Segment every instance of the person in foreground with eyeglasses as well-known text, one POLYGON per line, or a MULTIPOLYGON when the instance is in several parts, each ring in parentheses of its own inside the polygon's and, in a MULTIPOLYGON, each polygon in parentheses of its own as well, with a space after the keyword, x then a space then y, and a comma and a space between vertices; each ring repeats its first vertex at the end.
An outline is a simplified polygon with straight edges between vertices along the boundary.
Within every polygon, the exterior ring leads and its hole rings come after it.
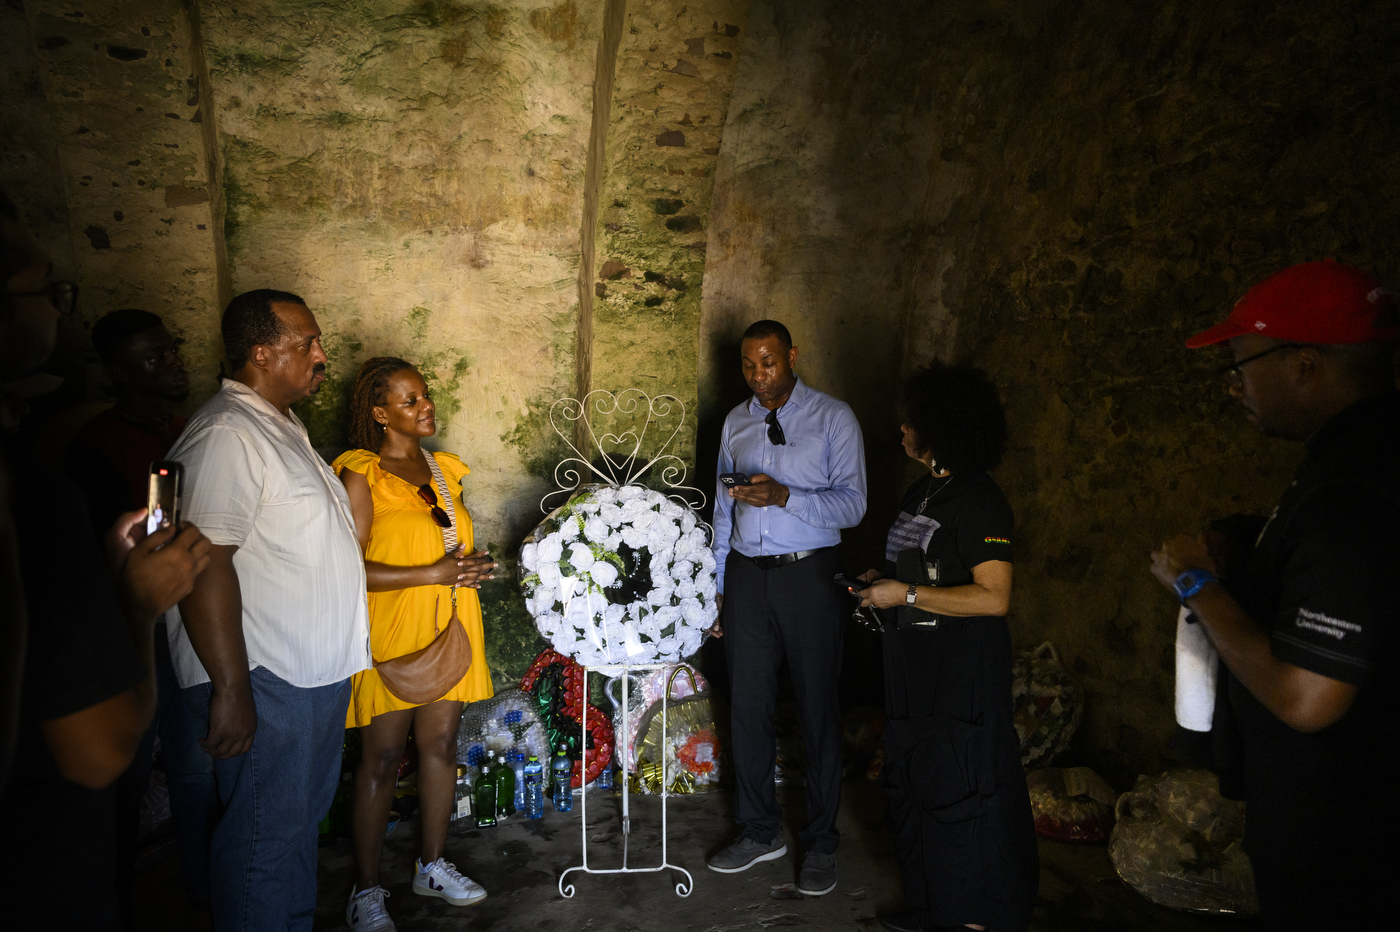
POLYGON ((741 370, 754 395, 728 413, 721 434, 713 536, 721 614, 711 633, 723 636, 732 689, 732 757, 735 776, 735 820, 742 829, 738 839, 708 860, 709 869, 732 874, 787 854, 774 784, 776 698, 780 665, 786 656, 800 709, 807 760, 807 822, 799 837, 804 853, 798 884, 801 893, 821 896, 836 887, 837 814, 840 798, 842 732, 837 690, 842 658, 843 623, 849 615, 848 597, 832 580, 843 569, 837 549, 843 529, 858 524, 866 510, 866 474, 861 429, 849 405, 806 385, 794 372, 798 352, 786 327, 775 320, 752 323, 741 339, 741 370), (725 484, 736 473, 743 473, 750 483, 725 484))
POLYGON ((1226 342, 1232 355, 1230 393, 1266 435, 1306 445, 1304 458, 1253 548, 1236 600, 1217 577, 1222 574, 1203 536, 1177 536, 1152 553, 1152 573, 1196 616, 1229 672, 1227 682, 1244 752, 1245 837, 1265 926, 1272 930, 1384 928, 1393 920, 1393 884, 1400 819, 1393 788, 1400 724, 1393 709, 1400 670, 1400 401, 1395 389, 1394 359, 1400 327, 1395 299, 1371 273, 1333 262, 1312 262, 1285 269, 1247 291, 1224 322, 1186 341, 1191 348, 1226 342))
POLYGON ((207 727, 203 748, 213 757, 216 783, 224 808, 213 834, 210 856, 211 906, 215 929, 312 929, 315 912, 318 825, 331 806, 339 780, 351 675, 371 666, 364 568, 348 495, 330 467, 320 457, 290 405, 320 390, 327 368, 317 320, 301 298, 288 292, 263 289, 235 296, 222 315, 221 329, 230 372, 219 392, 196 411, 168 456, 185 467, 184 512, 204 529, 213 544, 211 563, 191 592, 168 617, 172 661, 186 701, 207 727))
POLYGON ((461 501, 462 480, 471 471, 455 454, 423 451, 421 441, 436 434, 435 407, 423 377, 408 361, 393 357, 375 357, 362 364, 353 383, 348 450, 333 463, 349 495, 366 566, 372 652, 377 664, 432 649, 451 625, 464 626, 471 646, 469 666, 435 698, 399 697, 403 687, 374 668, 354 675, 346 726, 361 729, 362 753, 352 789, 352 831, 356 871, 345 919, 354 932, 391 932, 395 928, 383 901, 388 894, 379 883, 379 862, 397 774, 411 728, 418 748, 418 795, 421 817, 421 852, 411 885, 416 894, 441 898, 457 906, 479 903, 488 894, 442 856, 455 793, 457 734, 463 703, 491 697, 494 693, 485 657, 482 617, 477 588, 496 566, 486 551, 473 551, 473 520, 461 501))

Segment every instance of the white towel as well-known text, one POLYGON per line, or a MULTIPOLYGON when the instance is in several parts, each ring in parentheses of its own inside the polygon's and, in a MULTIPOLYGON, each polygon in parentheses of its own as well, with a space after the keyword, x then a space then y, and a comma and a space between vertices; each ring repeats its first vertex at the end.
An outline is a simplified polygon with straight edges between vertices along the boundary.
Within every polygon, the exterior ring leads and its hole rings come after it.
POLYGON ((1212 726, 1218 671, 1218 656, 1201 624, 1191 624, 1186 621, 1189 611, 1184 605, 1179 612, 1175 647, 1176 655, 1175 712, 1177 721, 1183 728, 1198 732, 1209 732, 1212 726))

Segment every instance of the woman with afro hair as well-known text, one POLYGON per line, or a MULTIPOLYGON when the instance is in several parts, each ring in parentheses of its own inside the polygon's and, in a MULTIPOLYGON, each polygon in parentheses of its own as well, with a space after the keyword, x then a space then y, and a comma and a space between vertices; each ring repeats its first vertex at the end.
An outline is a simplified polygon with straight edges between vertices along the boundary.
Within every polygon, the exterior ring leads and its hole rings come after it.
POLYGON ((862 605, 882 609, 886 703, 886 763, 882 775, 893 820, 908 910, 880 917, 885 928, 898 932, 962 927, 1018 932, 1028 927, 1038 887, 1038 860, 1033 821, 1012 713, 1011 642, 1006 616, 1011 596, 1013 516, 1004 494, 987 472, 999 464, 1006 444, 1007 424, 997 391, 980 369, 935 363, 916 371, 904 384, 903 448, 927 470, 906 492, 901 510, 887 536, 885 569, 863 573, 862 605))

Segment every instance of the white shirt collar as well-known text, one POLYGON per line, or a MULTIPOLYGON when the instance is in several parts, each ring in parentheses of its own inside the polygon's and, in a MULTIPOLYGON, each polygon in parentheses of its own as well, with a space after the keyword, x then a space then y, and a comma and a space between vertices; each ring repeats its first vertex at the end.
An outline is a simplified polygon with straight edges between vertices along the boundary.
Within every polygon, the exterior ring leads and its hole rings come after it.
POLYGON ((295 415, 289 412, 286 416, 254 389, 248 385, 230 377, 222 379, 221 390, 252 408, 258 413, 295 426, 299 433, 306 434, 306 428, 295 415))

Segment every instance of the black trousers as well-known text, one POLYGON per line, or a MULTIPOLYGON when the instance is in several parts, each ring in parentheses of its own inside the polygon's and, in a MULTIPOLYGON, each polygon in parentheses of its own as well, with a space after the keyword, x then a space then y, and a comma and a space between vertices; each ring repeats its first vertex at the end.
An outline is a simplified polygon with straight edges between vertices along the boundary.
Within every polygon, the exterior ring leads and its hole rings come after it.
POLYGON ((736 781, 735 818, 745 836, 766 843, 781 832, 781 814, 775 794, 775 709, 780 665, 786 657, 799 707, 807 760, 807 824, 799 836, 804 852, 834 853, 840 840, 835 824, 840 795, 842 733, 837 687, 842 657, 842 627, 850 608, 832 577, 843 569, 836 548, 828 548, 787 566, 764 571, 744 555, 731 551, 726 561, 723 636, 731 683, 732 760, 736 781))

